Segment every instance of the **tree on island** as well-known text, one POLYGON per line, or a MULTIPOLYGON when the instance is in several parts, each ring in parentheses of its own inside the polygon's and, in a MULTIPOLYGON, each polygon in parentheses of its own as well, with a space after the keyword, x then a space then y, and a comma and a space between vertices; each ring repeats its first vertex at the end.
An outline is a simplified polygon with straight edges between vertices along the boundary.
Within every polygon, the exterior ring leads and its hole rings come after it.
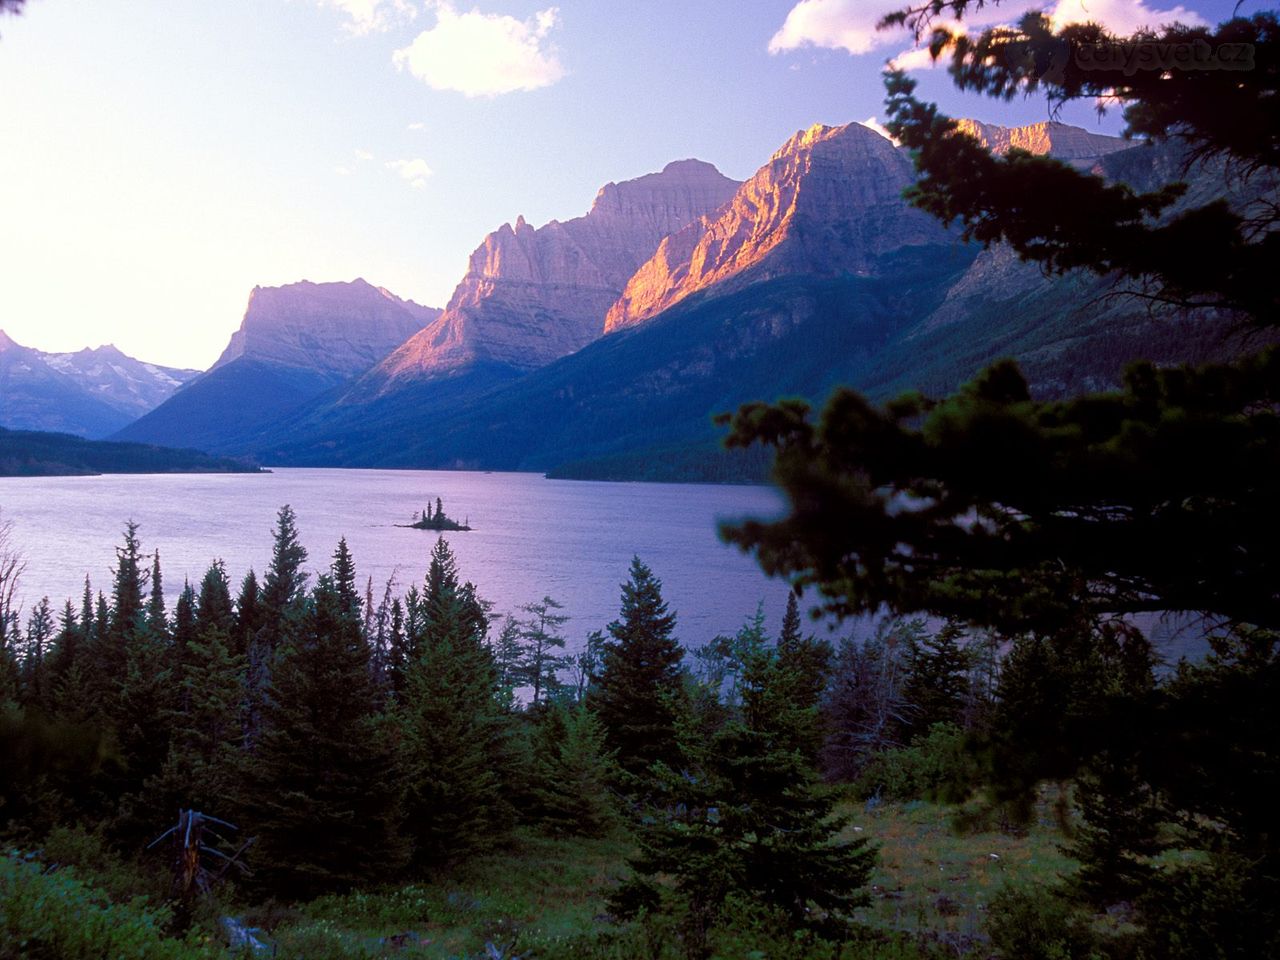
POLYGON ((409 526, 415 529, 424 529, 438 532, 451 531, 470 531, 469 521, 459 522, 445 514, 441 499, 437 497, 434 514, 429 501, 427 506, 409 526))

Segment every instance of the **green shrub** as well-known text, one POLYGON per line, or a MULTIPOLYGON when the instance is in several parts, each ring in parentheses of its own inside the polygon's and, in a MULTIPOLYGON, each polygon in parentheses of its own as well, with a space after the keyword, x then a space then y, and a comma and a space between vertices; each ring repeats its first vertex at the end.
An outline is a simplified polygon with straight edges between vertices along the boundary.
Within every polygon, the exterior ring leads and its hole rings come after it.
POLYGON ((862 798, 878 796, 885 800, 902 800, 925 799, 959 802, 968 794, 978 775, 977 763, 967 749, 965 732, 951 723, 939 723, 931 726, 926 734, 917 738, 908 746, 886 750, 876 755, 864 769, 854 786, 855 793, 862 798))
POLYGON ((1138 902, 1144 928, 1140 937, 1141 955, 1166 960, 1225 960, 1229 958, 1277 957, 1280 953, 1280 930, 1278 926, 1274 878, 1264 876, 1259 864, 1231 854, 1216 854, 1205 862, 1175 866, 1158 871, 1138 902))
POLYGON ((0 960, 102 960, 212 960, 220 952, 205 944, 176 940, 163 935, 168 912, 147 907, 139 900, 114 904, 99 890, 78 879, 73 868, 47 871, 42 863, 12 852, 0 856, 0 960))
POLYGON ((1028 888, 1006 886, 997 893, 990 904, 987 921, 987 932, 999 956, 1011 960, 1102 960, 1099 944, 1086 919, 1074 911, 1070 904, 1050 890, 1042 887, 1028 888))
POLYGON ((39 859, 48 866, 57 868, 74 867, 76 876, 87 884, 99 889, 113 901, 125 901, 140 897, 147 897, 157 900, 163 899, 169 888, 168 870, 145 869, 136 863, 122 859, 107 843, 100 829, 90 831, 81 826, 59 826, 52 827, 41 844, 39 859))

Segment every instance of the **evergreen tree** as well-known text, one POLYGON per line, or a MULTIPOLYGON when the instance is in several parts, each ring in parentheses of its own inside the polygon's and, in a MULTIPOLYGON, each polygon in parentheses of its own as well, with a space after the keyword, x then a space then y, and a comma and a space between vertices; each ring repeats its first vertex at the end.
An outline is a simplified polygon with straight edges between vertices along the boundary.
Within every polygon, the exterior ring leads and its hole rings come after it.
POLYGON ((909 737, 923 735, 936 723, 961 724, 970 689, 970 659, 958 641, 963 635, 961 627, 954 622, 948 622, 940 631, 913 639, 908 651, 908 675, 905 686, 905 697, 910 707, 909 737))
POLYGON ((241 656, 247 655, 250 645, 263 625, 264 615, 261 603, 261 593, 255 572, 251 568, 243 578, 235 607, 235 617, 231 640, 231 647, 234 654, 241 656))
POLYGON ((153 560, 150 577, 150 591, 146 616, 148 629, 155 635, 160 636, 168 635, 168 625, 163 590, 163 585, 159 551, 155 550, 153 554, 153 560))
POLYGON ((272 691, 255 751, 249 762, 248 814, 259 841, 256 857, 261 882, 278 895, 306 897, 394 874, 403 857, 398 834, 400 789, 389 733, 370 674, 368 649, 360 635, 360 625, 345 610, 334 578, 326 573, 317 580, 298 628, 283 648, 272 676, 272 691))
MULTIPOLYGON (((117 561, 113 582, 112 602, 109 617, 98 616, 98 634, 104 641, 99 650, 99 662, 108 691, 113 692, 124 682, 130 643, 145 623, 143 558, 137 533, 139 525, 131 520, 127 522, 123 546, 116 548, 117 561)), ((99 614, 105 613, 105 608, 100 599, 99 614)))
POLYGON ((797 594, 793 591, 788 593, 788 597, 781 626, 778 642, 779 649, 798 646, 802 640, 801 618, 799 611, 797 594))
POLYGON ((580 704, 572 706, 552 704, 539 722, 538 737, 542 742, 535 749, 534 778, 534 800, 540 821, 551 833, 601 837, 618 821, 617 806, 609 785, 617 779, 613 760, 606 747, 603 728, 593 713, 580 704))
POLYGON ((403 768, 407 777, 406 828, 414 843, 414 859, 421 867, 439 864, 495 842, 505 830, 513 813, 504 798, 503 773, 507 755, 508 723, 498 696, 497 672, 485 638, 488 620, 471 584, 459 584, 455 562, 447 543, 441 536, 433 550, 422 600, 422 630, 407 672, 407 687, 401 711, 403 731, 403 768))
POLYGON ((51 647, 53 640, 55 623, 48 597, 44 597, 32 610, 28 618, 21 668, 21 702, 25 709, 47 715, 51 712, 53 704, 51 677, 51 647))
POLYGON ((168 659, 174 681, 180 690, 190 668, 192 660, 190 650, 197 637, 196 615, 197 599, 193 588, 189 582, 185 581, 175 606, 171 642, 168 659))
POLYGON ((820 708, 832 669, 834 652, 830 642, 801 634, 797 596, 790 592, 778 641, 776 645, 779 671, 778 682, 784 685, 782 695, 788 698, 798 710, 805 711, 804 719, 796 725, 797 739, 794 746, 813 764, 817 764, 824 736, 820 708))
POLYGON ((272 558, 264 578, 261 599, 263 618, 263 637, 267 651, 274 651, 288 635, 291 625, 296 621, 307 577, 302 567, 308 554, 299 541, 295 514, 287 503, 279 511, 275 528, 272 558))
POLYGON ((835 797, 818 783, 815 771, 792 745, 802 733, 805 710, 796 708, 774 651, 762 646, 747 655, 741 682, 742 704, 710 738, 686 723, 682 730, 682 753, 689 766, 678 773, 660 762, 655 768, 657 795, 638 832, 639 854, 630 861, 634 874, 614 898, 613 907, 626 917, 644 909, 675 914, 681 922, 687 955, 696 959, 710 954, 710 937, 731 898, 743 899, 784 915, 792 929, 812 929, 842 938, 848 933, 852 909, 868 900, 863 890, 876 859, 864 838, 847 844, 835 840, 845 821, 833 816, 835 797))
POLYGON ((147 578, 137 531, 139 525, 131 520, 126 525, 124 544, 116 549, 117 562, 113 580, 112 603, 109 613, 104 598, 99 594, 95 644, 95 673, 99 702, 118 742, 122 765, 109 789, 122 799, 115 827, 131 838, 140 837, 151 825, 136 804, 142 785, 159 771, 168 750, 163 721, 169 707, 169 673, 160 667, 165 661, 166 641, 149 630, 143 593, 147 578))
POLYGON ((679 757, 675 734, 675 718, 681 693, 681 662, 684 653, 672 635, 676 622, 661 595, 661 583, 637 556, 632 560, 629 580, 622 585, 621 616, 608 627, 612 640, 605 645, 603 669, 591 704, 606 731, 606 742, 625 772, 634 776, 643 775, 656 760, 674 764, 679 757))
POLYGON ((386 701, 394 700, 394 683, 392 675, 393 652, 395 645, 402 641, 395 636, 403 632, 403 612, 396 613, 398 598, 394 598, 395 579, 394 573, 386 582, 383 595, 375 610, 373 599, 372 577, 369 578, 366 591, 364 632, 371 649, 371 660, 375 682, 386 701))
POLYGON ((362 605, 357 589, 354 563, 344 536, 339 541, 332 562, 331 571, 341 610, 344 617, 360 623, 361 619, 362 605))
POLYGON ((195 608, 195 627, 197 634, 201 634, 216 631, 229 636, 234 623, 234 615, 230 591, 230 585, 224 562, 216 558, 210 565, 202 579, 195 608))
POLYGON ((92 706, 90 715, 108 719, 115 706, 116 681, 109 671, 111 661, 108 634, 111 624, 111 613, 105 597, 99 589, 93 619, 93 633, 88 660, 92 666, 88 675, 88 700, 92 706))
POLYGON ((125 674, 119 685, 113 718, 124 768, 113 788, 122 799, 116 827, 134 840, 157 832, 171 816, 171 811, 156 811, 145 802, 144 785, 159 773, 168 754, 169 740, 169 725, 176 703, 171 670, 164 667, 168 645, 164 637, 154 633, 145 625, 132 636, 126 651, 125 674))
POLYGON ((387 672, 388 684, 392 698, 397 701, 402 698, 407 685, 407 665, 411 658, 407 644, 404 606, 399 596, 392 599, 387 646, 387 672))
POLYGON ((522 634, 522 624, 515 617, 508 615, 504 619, 502 628, 492 645, 492 652, 499 688, 508 691, 513 691, 521 685, 521 662, 524 651, 521 644, 522 634))
POLYGON ((562 609, 562 605, 547 595, 540 601, 521 606, 521 610, 531 617, 521 625, 519 636, 522 648, 514 670, 515 685, 531 687, 533 692, 532 704, 535 708, 543 698, 543 694, 554 692, 558 684, 557 670, 563 665, 565 658, 556 655, 551 651, 564 648, 566 641, 557 631, 570 618, 556 612, 562 609))
POLYGON ((241 789, 243 727, 242 720, 244 657, 231 653, 225 632, 213 626, 203 629, 198 640, 192 640, 187 654, 193 667, 181 680, 181 709, 172 711, 170 722, 170 746, 167 759, 157 780, 149 785, 148 796, 160 811, 189 808, 224 817, 234 815, 241 789))
POLYGON ((84 585, 80 618, 80 623, 82 634, 82 640, 87 644, 93 644, 97 628, 95 621, 93 595, 89 576, 86 575, 84 585))
POLYGON ((1099 728, 1084 735, 1096 745, 1076 778, 1074 796, 1081 820, 1063 851, 1082 864, 1071 883, 1075 895, 1094 907, 1104 908, 1117 902, 1135 900, 1149 883, 1153 872, 1149 859, 1161 851, 1160 824, 1163 818, 1158 798, 1143 764, 1144 741, 1150 736, 1148 710, 1156 692, 1154 671, 1156 659, 1148 640, 1136 629, 1126 626, 1109 625, 1093 635, 1093 655, 1083 668, 1091 673, 1078 684, 1095 702, 1069 712, 1084 715, 1066 734, 1077 738, 1092 720, 1099 728))
POLYGON ((295 514, 287 503, 279 510, 273 537, 272 557, 265 574, 259 598, 261 627, 250 642, 247 654, 245 731, 247 750, 254 750, 263 727, 275 662, 282 647, 292 639, 300 625, 306 605, 305 584, 308 577, 302 567, 308 557, 299 540, 295 514))
POLYGON ((82 657, 85 651, 83 631, 77 617, 72 601, 67 598, 60 618, 59 629, 52 642, 52 646, 48 658, 48 678, 51 694, 51 712, 55 715, 61 715, 64 707, 59 690, 61 684, 76 662, 82 657))

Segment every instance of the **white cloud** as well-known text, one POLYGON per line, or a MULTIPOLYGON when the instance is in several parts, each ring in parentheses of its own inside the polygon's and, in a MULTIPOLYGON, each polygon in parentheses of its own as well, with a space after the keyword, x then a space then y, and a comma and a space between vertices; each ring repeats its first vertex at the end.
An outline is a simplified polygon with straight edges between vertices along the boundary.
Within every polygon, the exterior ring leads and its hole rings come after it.
POLYGON ((347 16, 348 21, 345 27, 351 34, 362 35, 387 30, 395 23, 410 20, 416 16, 417 10, 408 0, 317 0, 322 7, 338 10, 347 16))
POLYGON ((437 0, 433 6, 437 21, 434 27, 419 34, 412 43, 394 54, 394 62, 434 89, 456 91, 469 97, 497 95, 546 87, 560 80, 566 74, 548 37, 558 21, 558 8, 548 8, 523 21, 510 16, 481 13, 477 8, 461 14, 448 0, 437 0))
POLYGON ((1162 9, 1150 6, 1141 0, 1061 0, 1053 9, 1051 19, 1056 29, 1069 24, 1091 22, 1097 23, 1107 28, 1113 34, 1121 35, 1130 34, 1143 27, 1155 28, 1175 22, 1191 25, 1205 25, 1206 21, 1197 13, 1180 5, 1167 9, 1162 9))
POLYGON ((876 117, 873 116, 859 122, 859 124, 872 130, 889 140, 896 146, 900 145, 899 141, 896 139, 876 117))
POLYGON ((878 3, 865 0, 800 0, 790 11, 781 27, 770 40, 768 50, 775 54, 808 46, 845 50, 852 54, 865 54, 894 41, 900 42, 900 34, 877 30, 876 25, 882 17, 901 5, 890 2, 878 3))
POLYGON ((421 131, 426 129, 426 123, 419 121, 408 123, 407 130, 412 131, 421 131))
POLYGON ((946 65, 948 61, 945 55, 937 61, 933 59, 927 47, 916 47, 904 51, 894 56, 889 62, 892 68, 909 72, 930 69, 946 65))
POLYGON ((334 174, 341 176, 350 176, 352 172, 347 166, 334 166, 334 174))
MULTIPOLYGON (((769 52, 776 54, 809 46, 830 49, 842 49, 854 55, 868 54, 901 43, 906 32, 901 29, 877 30, 876 25, 886 14, 902 7, 900 0, 799 0, 769 42, 769 52)), ((1015 22, 1030 10, 1051 8, 1049 15, 1056 28, 1073 23, 1096 22, 1118 35, 1128 34, 1143 26, 1155 27, 1176 21, 1188 24, 1201 24, 1205 22, 1197 13, 1180 5, 1165 9, 1151 6, 1143 0, 1060 0, 1054 5, 1036 0, 1009 0, 971 13, 963 23, 937 21, 936 25, 959 31, 1015 22)), ((926 49, 909 47, 893 57, 893 64, 907 70, 922 69, 933 66, 926 49)))
POLYGON ((367 162, 375 159, 374 155, 371 151, 364 149, 356 149, 354 153, 356 160, 362 162, 367 162))
POLYGON ((415 189, 421 189, 433 172, 429 165, 421 158, 392 160, 385 163, 386 168, 396 171, 402 179, 415 189))

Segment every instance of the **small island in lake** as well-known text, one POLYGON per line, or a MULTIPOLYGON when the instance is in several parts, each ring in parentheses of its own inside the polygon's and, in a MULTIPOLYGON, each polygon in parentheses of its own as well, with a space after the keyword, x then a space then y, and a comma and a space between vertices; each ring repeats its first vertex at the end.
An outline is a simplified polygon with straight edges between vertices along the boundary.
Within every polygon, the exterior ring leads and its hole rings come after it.
POLYGON ((470 531, 469 518, 460 523, 444 514, 441 498, 436 498, 434 514, 430 504, 420 513, 415 514, 414 522, 408 525, 401 525, 416 529, 439 531, 470 531))

